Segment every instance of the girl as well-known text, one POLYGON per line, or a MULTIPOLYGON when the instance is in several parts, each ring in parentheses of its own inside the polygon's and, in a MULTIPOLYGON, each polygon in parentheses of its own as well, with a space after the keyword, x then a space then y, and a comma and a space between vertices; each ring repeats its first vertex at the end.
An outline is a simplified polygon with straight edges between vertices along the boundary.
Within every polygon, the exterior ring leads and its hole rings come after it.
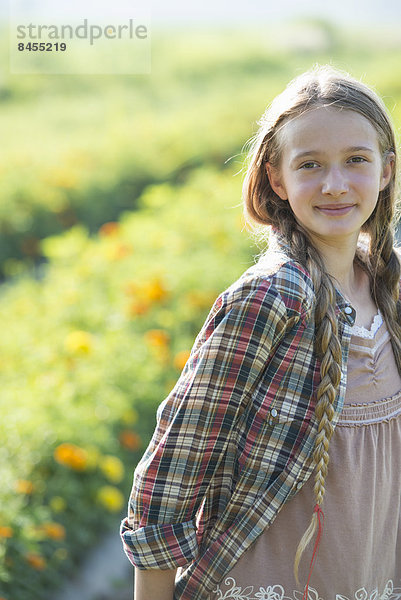
POLYGON ((401 599, 401 329, 400 262, 393 246, 396 200, 396 149, 393 128, 383 102, 369 87, 331 66, 315 67, 292 81, 268 108, 252 141, 243 189, 245 214, 268 245, 268 251, 217 298, 197 338, 177 384, 158 409, 156 431, 135 472, 127 519, 122 520, 121 531, 125 552, 136 569, 135 600, 271 600, 311 598, 315 600, 401 599))

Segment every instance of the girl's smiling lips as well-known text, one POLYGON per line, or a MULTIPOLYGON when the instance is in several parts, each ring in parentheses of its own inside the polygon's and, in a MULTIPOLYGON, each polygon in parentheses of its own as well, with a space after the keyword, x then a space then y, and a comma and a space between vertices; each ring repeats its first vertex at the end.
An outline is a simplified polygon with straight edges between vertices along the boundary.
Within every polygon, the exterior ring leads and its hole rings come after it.
POLYGON ((342 215, 347 213, 356 205, 354 204, 327 204, 329 205, 317 206, 316 208, 325 214, 332 215, 342 215))

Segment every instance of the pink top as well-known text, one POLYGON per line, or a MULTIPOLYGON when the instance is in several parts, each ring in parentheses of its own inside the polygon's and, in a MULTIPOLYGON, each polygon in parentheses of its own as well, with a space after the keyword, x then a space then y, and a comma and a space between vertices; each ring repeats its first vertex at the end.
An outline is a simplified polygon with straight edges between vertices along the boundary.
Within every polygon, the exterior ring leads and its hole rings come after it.
MULTIPOLYGON (((329 451, 330 459, 322 508, 324 512, 324 528, 309 586, 309 600, 401 600, 401 381, 392 350, 390 337, 379 310, 370 329, 352 327, 347 374, 347 389, 344 408, 331 440, 329 451)), ((313 491, 314 479, 313 475, 292 500, 285 504, 275 520, 243 555, 233 568, 223 578, 208 600, 301 600, 308 576, 315 538, 304 552, 299 569, 300 587, 293 576, 293 564, 298 543, 309 524, 315 502, 313 491)))

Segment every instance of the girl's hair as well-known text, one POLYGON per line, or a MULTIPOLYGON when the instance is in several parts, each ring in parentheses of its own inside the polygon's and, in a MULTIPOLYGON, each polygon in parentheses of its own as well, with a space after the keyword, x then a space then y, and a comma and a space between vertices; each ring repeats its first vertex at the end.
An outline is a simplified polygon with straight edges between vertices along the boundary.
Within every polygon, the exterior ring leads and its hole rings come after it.
MULTIPOLYGON (((274 167, 280 167, 283 148, 280 131, 288 121, 316 108, 332 106, 341 110, 352 110, 366 117, 376 130, 384 168, 389 152, 396 154, 395 134, 384 103, 374 91, 348 74, 329 65, 316 65, 291 81, 281 94, 275 98, 258 122, 259 130, 248 142, 247 168, 243 184, 244 215, 247 221, 256 223, 254 235, 256 241, 273 241, 286 248, 288 255, 306 268, 312 280, 316 296, 315 317, 315 351, 320 362, 321 381, 317 389, 317 400, 315 411, 318 428, 313 456, 315 471, 314 494, 318 505, 322 505, 329 460, 328 448, 334 429, 332 422, 334 415, 333 405, 340 383, 342 356, 335 311, 335 288, 332 278, 327 272, 320 253, 312 243, 305 229, 297 222, 288 202, 282 199, 272 190, 265 167, 267 161, 274 167)), ((396 156, 390 183, 379 194, 375 209, 362 228, 354 260, 369 274, 371 292, 386 321, 398 369, 401 375, 401 305, 399 297, 400 263, 393 247, 396 212, 396 180, 397 167, 396 156)), ((309 526, 298 546, 294 564, 294 574, 298 583, 298 566, 303 552, 315 534, 319 515, 315 511, 309 526)))

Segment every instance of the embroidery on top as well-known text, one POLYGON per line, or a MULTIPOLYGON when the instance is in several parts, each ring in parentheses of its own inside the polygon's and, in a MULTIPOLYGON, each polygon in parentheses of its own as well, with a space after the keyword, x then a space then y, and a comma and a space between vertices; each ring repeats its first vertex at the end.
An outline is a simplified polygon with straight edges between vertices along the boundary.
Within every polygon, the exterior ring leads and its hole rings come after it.
MULTIPOLYGON (((231 585, 231 587, 224 592, 219 586, 212 592, 216 596, 212 596, 210 600, 302 600, 303 592, 295 590, 291 596, 286 595, 284 588, 280 585, 261 587, 257 590, 251 585, 244 588, 238 586, 233 576, 225 579, 224 584, 227 588, 231 585)), ((401 600, 401 587, 394 588, 394 584, 393 580, 388 580, 382 593, 379 592, 377 588, 369 592, 364 587, 357 590, 351 598, 341 594, 336 594, 335 598, 325 599, 320 596, 316 589, 309 587, 308 594, 308 600, 401 600)))

